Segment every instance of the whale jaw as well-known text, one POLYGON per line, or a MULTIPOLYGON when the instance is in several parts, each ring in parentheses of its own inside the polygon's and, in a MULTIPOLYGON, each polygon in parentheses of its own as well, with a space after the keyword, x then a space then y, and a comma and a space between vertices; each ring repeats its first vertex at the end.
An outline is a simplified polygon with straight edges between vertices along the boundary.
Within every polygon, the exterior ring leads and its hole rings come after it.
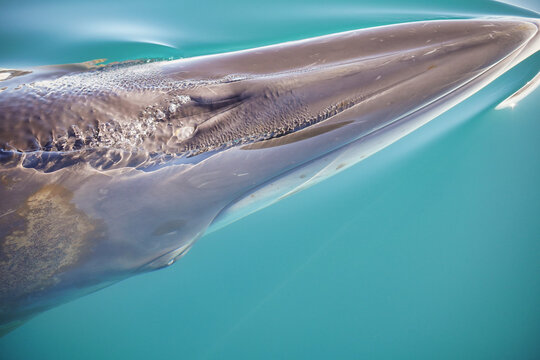
MULTIPOLYGON (((0 286, 0 321, 6 330, 39 312, 132 275, 167 266, 186 253, 207 228, 215 229, 336 173, 388 145, 475 93, 514 65, 539 49, 538 21, 526 19, 487 19, 422 22, 355 31, 233 53, 160 63, 136 64, 62 73, 15 86, 0 92, 0 256, 0 275, 4 280, 0 286)), ((7 81, 11 84, 32 74, 22 74, 7 81)))

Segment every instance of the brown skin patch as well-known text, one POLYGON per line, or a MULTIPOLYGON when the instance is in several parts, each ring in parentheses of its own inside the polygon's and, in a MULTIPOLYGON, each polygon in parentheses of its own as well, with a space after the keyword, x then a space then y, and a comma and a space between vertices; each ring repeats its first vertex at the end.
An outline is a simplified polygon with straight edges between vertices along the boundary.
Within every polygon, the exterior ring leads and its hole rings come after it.
POLYGON ((58 185, 46 185, 30 196, 26 200, 16 211, 0 218, 0 276, 1 280, 0 285, 0 313, 8 309, 4 307, 28 296, 48 289, 59 282, 56 275, 79 263, 88 252, 93 241, 103 237, 103 226, 101 222, 91 218, 78 208, 71 201, 74 193, 58 185))
POLYGON ((0 70, 0 74, 7 74, 7 77, 3 78, 2 81, 5 81, 14 78, 14 77, 26 75, 32 73, 32 71, 14 70, 0 70))

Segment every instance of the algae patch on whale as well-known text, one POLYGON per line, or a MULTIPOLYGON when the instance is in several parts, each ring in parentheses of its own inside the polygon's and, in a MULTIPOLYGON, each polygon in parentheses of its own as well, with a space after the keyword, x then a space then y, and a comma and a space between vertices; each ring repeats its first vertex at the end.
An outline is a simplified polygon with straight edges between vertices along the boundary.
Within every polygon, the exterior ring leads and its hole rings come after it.
POLYGON ((72 266, 80 262, 91 248, 91 241, 97 237, 103 237, 103 227, 100 221, 91 218, 72 203, 73 193, 62 186, 50 184, 44 186, 36 192, 29 196, 23 204, 16 210, 0 218, 0 228, 2 232, 0 240, 0 272, 2 279, 0 286, 0 297, 14 301, 21 299, 35 292, 40 292, 46 290, 58 282, 57 275, 72 266))

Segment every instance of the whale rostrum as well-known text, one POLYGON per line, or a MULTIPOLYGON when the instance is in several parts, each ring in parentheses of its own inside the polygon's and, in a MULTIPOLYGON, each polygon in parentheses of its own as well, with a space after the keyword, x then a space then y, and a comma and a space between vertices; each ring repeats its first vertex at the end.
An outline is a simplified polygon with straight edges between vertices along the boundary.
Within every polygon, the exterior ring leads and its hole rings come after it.
POLYGON ((130 276, 169 265, 182 256, 203 233, 212 231, 334 174, 384 148, 470 96, 540 49, 539 20, 518 17, 415 22, 346 32, 236 52, 169 61, 137 61, 99 66, 93 63, 43 67, 21 71, 0 70, 0 327, 7 332, 37 313, 130 276))

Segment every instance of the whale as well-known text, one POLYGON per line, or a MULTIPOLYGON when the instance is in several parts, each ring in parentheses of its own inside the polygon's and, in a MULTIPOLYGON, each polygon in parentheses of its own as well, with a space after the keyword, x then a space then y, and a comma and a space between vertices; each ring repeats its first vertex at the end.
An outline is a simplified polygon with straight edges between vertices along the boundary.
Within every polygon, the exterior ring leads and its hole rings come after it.
POLYGON ((199 238, 342 171, 400 139, 471 96, 540 49, 539 19, 501 17, 414 22, 356 30, 228 53, 165 61, 138 60, 102 65, 99 61, 77 64, 36 67, 24 70, 0 69, 0 330, 5 334, 41 312, 134 275, 170 266, 187 252, 199 238))

